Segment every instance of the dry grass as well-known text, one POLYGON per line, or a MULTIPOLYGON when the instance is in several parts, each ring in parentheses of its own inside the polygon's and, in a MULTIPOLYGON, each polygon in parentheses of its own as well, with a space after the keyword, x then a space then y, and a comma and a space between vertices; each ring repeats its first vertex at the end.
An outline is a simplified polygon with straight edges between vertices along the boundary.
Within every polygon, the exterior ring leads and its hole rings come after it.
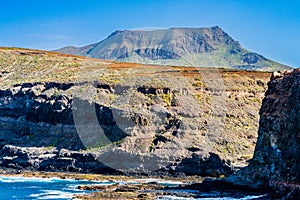
MULTIPOLYGON (((257 133, 259 116, 258 113, 265 90, 266 92, 267 82, 271 74, 267 72, 242 71, 226 69, 196 68, 192 67, 164 66, 116 62, 62 54, 35 50, 11 48, 0 48, 0 81, 1 89, 7 88, 19 83, 30 82, 73 82, 98 81, 112 85, 121 84, 128 85, 133 84, 160 87, 174 88, 184 82, 190 93, 197 101, 202 112, 200 120, 204 121, 211 117, 212 95, 211 88, 220 89, 223 84, 223 92, 226 105, 226 115, 224 119, 224 129, 220 134, 223 140, 222 144, 216 145, 215 150, 222 153, 227 158, 242 156, 247 155, 252 155, 257 133), (207 80, 216 78, 220 79, 220 85, 207 84, 207 80)), ((172 98, 167 94, 162 97, 168 107, 172 98)), ((149 101, 155 99, 153 95, 149 101)), ((199 141, 201 140, 201 134, 199 134, 199 141)))

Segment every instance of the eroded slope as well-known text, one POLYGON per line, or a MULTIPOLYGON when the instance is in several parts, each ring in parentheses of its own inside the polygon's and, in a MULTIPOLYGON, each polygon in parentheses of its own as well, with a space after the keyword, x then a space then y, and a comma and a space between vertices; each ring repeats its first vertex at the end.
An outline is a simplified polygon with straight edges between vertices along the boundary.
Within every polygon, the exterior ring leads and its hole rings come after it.
POLYGON ((106 165, 124 172, 139 172, 146 173, 157 170, 178 173, 209 175, 217 176, 231 172, 232 167, 244 166, 253 153, 258 125, 258 113, 270 74, 261 72, 232 71, 223 69, 193 68, 119 63, 24 49, 0 49, 1 77, 0 105, 1 115, 2 166, 53 170, 66 169, 65 165, 72 166, 69 170, 100 172, 107 169, 106 165), (30 153, 26 147, 31 146, 39 147, 35 154, 30 153), (61 153, 62 149, 77 150, 72 153, 61 153), (84 155, 88 155, 87 165, 82 164, 84 155), (22 152, 19 156, 15 157, 16 152, 22 152), (82 153, 76 153, 80 148, 82 153))

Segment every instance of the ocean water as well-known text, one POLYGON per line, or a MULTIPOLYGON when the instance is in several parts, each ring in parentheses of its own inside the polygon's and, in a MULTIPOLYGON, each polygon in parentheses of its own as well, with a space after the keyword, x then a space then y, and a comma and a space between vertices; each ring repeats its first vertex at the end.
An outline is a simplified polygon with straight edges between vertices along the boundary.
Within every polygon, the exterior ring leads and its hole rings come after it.
POLYGON ((45 199, 49 200, 54 199, 59 199, 63 200, 72 199, 73 194, 86 194, 90 192, 88 191, 77 190, 78 185, 96 184, 112 184, 112 182, 95 182, 80 180, 70 179, 48 178, 34 178, 14 177, 10 177, 0 176, 0 200, 9 200, 13 199, 20 200, 26 200, 45 199))
MULTIPOLYGON (((78 195, 87 194, 92 191, 85 191, 79 190, 76 188, 80 185, 111 185, 117 183, 115 182, 105 181, 101 182, 97 181, 77 180, 73 179, 45 178, 35 178, 13 177, 0 176, 0 200, 33 200, 40 199, 55 200, 53 199, 67 200, 72 199, 73 195, 77 194, 78 195)), ((227 197, 218 198, 218 193, 214 194, 202 194, 197 191, 191 190, 183 190, 177 191, 171 190, 174 195, 166 195, 157 197, 157 200, 192 200, 196 199, 207 200, 236 200, 240 199, 244 200, 257 199, 265 195, 253 196, 245 196, 237 198, 227 197), (179 197, 175 194, 196 194, 200 198, 195 198, 179 197)), ((129 182, 131 184, 144 183, 153 182, 154 181, 162 185, 171 187, 174 186, 178 186, 181 182, 168 181, 164 181, 157 179, 137 179, 129 182)), ((116 182, 122 184, 126 184, 128 182, 123 181, 116 182)))
POLYGON ((187 198, 183 197, 169 196, 165 196, 157 198, 157 200, 252 200, 259 199, 265 196, 266 195, 261 195, 257 196, 247 196, 239 198, 225 197, 219 197, 203 198, 187 198))

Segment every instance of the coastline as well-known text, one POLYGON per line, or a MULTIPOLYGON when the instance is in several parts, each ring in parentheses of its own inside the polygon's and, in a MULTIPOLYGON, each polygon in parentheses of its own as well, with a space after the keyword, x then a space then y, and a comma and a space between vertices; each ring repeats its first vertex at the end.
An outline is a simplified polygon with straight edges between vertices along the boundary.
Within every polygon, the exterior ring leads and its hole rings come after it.
POLYGON ((62 172, 50 172, 30 171, 26 170, 22 171, 18 171, 10 169, 0 169, 0 176, 5 177, 32 178, 43 178, 47 179, 51 178, 66 179, 70 179, 88 181, 93 181, 96 183, 85 185, 78 185, 78 189, 84 191, 91 191, 91 193, 83 195, 73 195, 73 199, 156 199, 156 196, 166 194, 162 191, 168 187, 164 186, 160 183, 179 185, 177 186, 203 182, 203 177, 195 176, 178 177, 164 176, 150 176, 128 175, 108 175, 98 174, 84 173, 62 172), (103 186, 102 184, 97 184, 97 182, 101 183, 106 182, 112 182, 115 184, 103 186))
POLYGON ((269 199, 266 195, 261 193, 261 192, 249 190, 245 188, 239 188, 239 190, 234 189, 235 185, 225 181, 222 185, 222 180, 226 180, 226 178, 212 178, 196 176, 186 176, 182 177, 168 176, 150 176, 128 175, 118 175, 82 173, 64 172, 52 172, 30 171, 26 170, 22 171, 17 171, 6 169, 0 169, 0 176, 9 177, 32 178, 46 178, 44 179, 55 178, 65 180, 69 179, 87 181, 91 181, 91 184, 78 185, 77 189, 84 191, 88 191, 88 194, 73 195, 72 199, 96 200, 121 199, 127 200, 131 199, 135 200, 142 199, 173 199, 180 198, 184 199, 193 198, 208 198, 213 195, 220 195, 217 197, 226 197, 243 198, 248 196, 250 200, 256 196, 260 199, 269 199), (110 183, 108 184, 102 184, 104 183, 110 183))
POLYGON ((12 176, 27 177, 48 178, 52 178, 54 177, 64 179, 68 178, 73 179, 83 180, 100 181, 109 180, 113 181, 120 180, 125 180, 146 179, 159 179, 167 181, 169 180, 172 181, 179 181, 188 183, 197 182, 203 182, 201 181, 205 178, 204 177, 198 176, 184 176, 180 177, 172 176, 156 176, 134 175, 122 175, 100 174, 89 173, 61 172, 56 172, 38 171, 34 171, 26 170, 18 171, 11 169, 0 169, 0 175, 3 176, 12 176))

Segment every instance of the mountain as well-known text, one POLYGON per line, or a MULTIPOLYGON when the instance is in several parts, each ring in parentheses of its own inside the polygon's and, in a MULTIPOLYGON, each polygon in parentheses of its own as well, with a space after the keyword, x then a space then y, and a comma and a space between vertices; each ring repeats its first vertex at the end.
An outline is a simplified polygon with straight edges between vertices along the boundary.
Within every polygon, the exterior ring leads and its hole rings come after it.
POLYGON ((281 64, 268 59, 263 56, 248 50, 242 47, 239 42, 235 40, 231 37, 218 26, 207 28, 177 28, 150 30, 132 30, 116 31, 100 42, 81 47, 68 46, 54 51, 64 53, 91 57, 96 58, 138 63, 147 64, 171 65, 182 66, 207 67, 240 69, 266 71, 272 71, 286 69, 290 69, 290 67, 281 64))

